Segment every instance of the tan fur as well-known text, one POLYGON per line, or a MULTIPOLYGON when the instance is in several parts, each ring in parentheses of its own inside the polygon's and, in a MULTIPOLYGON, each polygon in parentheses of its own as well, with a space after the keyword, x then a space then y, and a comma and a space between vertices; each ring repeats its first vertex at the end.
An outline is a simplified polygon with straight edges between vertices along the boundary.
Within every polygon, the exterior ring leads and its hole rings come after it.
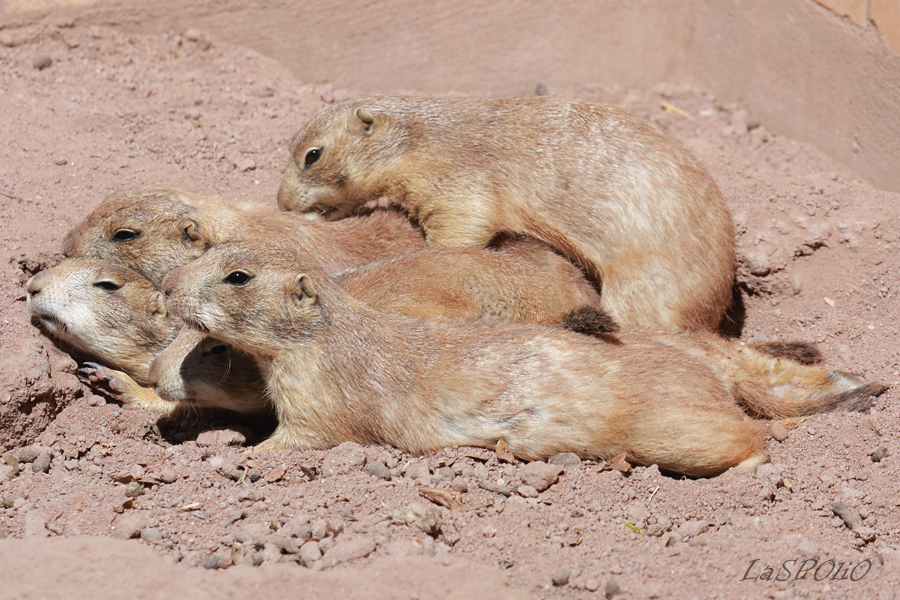
MULTIPOLYGON (((35 276, 28 285, 33 311, 46 322, 44 329, 49 334, 65 340, 106 365, 89 365, 82 370, 94 381, 106 381, 121 401, 155 412, 171 413, 174 401, 193 408, 219 407, 246 413, 267 409, 263 386, 252 358, 216 340, 206 339, 189 330, 175 337, 181 324, 167 315, 162 294, 146 279, 127 267, 96 259, 73 258, 35 276), (94 285, 101 280, 121 287, 116 290, 104 290, 94 285)), ((449 314, 467 318, 542 323, 558 323, 567 313, 581 306, 600 310, 599 296, 576 267, 538 242, 526 240, 507 244, 502 250, 426 250, 345 271, 336 277, 351 293, 387 312, 424 317, 449 314)))
POLYGON ((730 301, 735 267, 734 226, 719 189, 695 158, 676 141, 647 122, 617 108, 549 97, 506 99, 419 99, 387 95, 362 97, 337 104, 318 115, 296 135, 278 195, 281 208, 304 211, 317 210, 338 216, 367 200, 381 196, 393 197, 424 228, 430 247, 485 247, 498 232, 525 234, 544 241, 581 265, 602 289, 603 308, 622 325, 675 329, 716 329, 730 301))
POLYGON ((255 203, 230 203, 215 197, 203 196, 173 189, 149 187, 131 190, 111 196, 69 233, 64 242, 64 253, 68 256, 88 257, 112 261, 131 267, 158 286, 169 271, 198 257, 215 243, 230 240, 259 240, 292 248, 307 255, 309 261, 328 272, 332 272, 378 259, 424 248, 422 233, 403 216, 390 211, 380 210, 370 215, 332 223, 280 212, 255 203))
MULTIPOLYGON (((150 388, 148 371, 154 358, 176 338, 182 323, 168 314, 163 295, 152 283, 131 269, 111 262, 82 258, 64 260, 58 267, 39 272, 26 283, 29 307, 44 332, 101 361, 104 365, 91 364, 81 370, 91 381, 107 381, 121 401, 150 411, 171 414, 179 405, 161 398, 150 388)), ((263 383, 252 357, 232 348, 216 349, 223 344, 211 340, 199 346, 186 362, 189 367, 181 382, 186 398, 176 398, 184 407, 218 407, 245 412, 255 412, 266 408, 263 383)))
MULTIPOLYGON (((351 295, 385 312, 422 318, 450 315, 463 318, 550 324, 559 323, 572 311, 581 308, 601 312, 598 294, 577 268, 542 244, 528 240, 509 243, 500 250, 474 249, 451 249, 425 250, 352 268, 335 275, 335 280, 351 295)), ((190 381, 197 356, 221 343, 185 329, 152 363, 149 378, 161 397, 175 401, 185 401, 196 393, 197 383, 190 381)), ((227 390, 218 390, 223 407, 229 408, 227 390)), ((261 307, 248 309, 247 318, 254 318, 261 307)))
POLYGON ((64 261, 57 267, 39 272, 26 283, 28 306, 46 333, 65 342, 94 357, 102 357, 112 368, 128 372, 138 383, 146 384, 147 369, 152 359, 176 336, 179 326, 178 321, 169 318, 163 294, 151 283, 129 268, 108 262, 83 258, 72 258, 64 261))
POLYGON ((584 457, 608 458, 624 451, 632 461, 695 476, 714 474, 736 465, 752 466, 763 460, 767 422, 749 418, 722 377, 733 357, 703 358, 715 344, 692 345, 692 340, 713 339, 713 334, 626 332, 618 345, 555 328, 450 319, 421 320, 384 314, 351 297, 320 270, 303 264, 302 257, 261 245, 228 242, 215 248, 196 261, 170 273, 164 282, 170 308, 189 325, 252 354, 266 375, 270 394, 279 416, 279 426, 263 448, 326 448, 348 440, 364 443, 388 443, 411 452, 424 452, 455 444, 492 446, 503 438, 518 457, 541 460, 561 451, 573 451, 584 457))
POLYGON ((504 245, 501 249, 432 249, 387 259, 349 269, 334 275, 335 281, 351 295, 381 311, 426 319, 441 316, 454 316, 462 318, 479 318, 490 321, 558 324, 572 311, 584 307, 602 311, 601 298, 579 269, 541 243, 524 240, 504 245))
POLYGON ((239 412, 249 413, 267 410, 270 406, 266 398, 264 379, 253 358, 249 355, 229 345, 184 326, 173 341, 151 362, 147 379, 159 396, 167 401, 194 408, 222 408, 239 412), (169 366, 171 360, 177 360, 177 364, 169 366))

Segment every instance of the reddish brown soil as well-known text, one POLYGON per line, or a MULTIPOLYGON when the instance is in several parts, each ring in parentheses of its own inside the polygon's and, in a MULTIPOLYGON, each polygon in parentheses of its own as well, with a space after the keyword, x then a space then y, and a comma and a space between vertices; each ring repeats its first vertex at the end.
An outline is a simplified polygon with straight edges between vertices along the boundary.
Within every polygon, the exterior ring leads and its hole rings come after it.
POLYGON ((727 196, 739 230, 744 339, 819 341, 830 365, 894 385, 868 414, 835 413, 814 418, 771 447, 772 462, 753 475, 730 473, 707 481, 664 476, 655 468, 636 468, 627 476, 591 462, 570 470, 538 498, 510 497, 479 487, 484 482, 515 488, 522 466, 499 463, 492 452, 461 447, 417 458, 390 448, 345 445, 327 452, 253 453, 243 446, 257 442, 264 424, 216 415, 175 423, 107 401, 77 381, 76 362, 31 326, 22 285, 32 273, 55 262, 63 234, 108 194, 121 188, 153 183, 273 204, 289 138, 310 115, 347 93, 297 83, 280 65, 252 52, 192 34, 140 37, 112 29, 61 25, 0 30, 0 238, 0 452, 0 519, 0 597, 145 597, 150 589, 186 597, 261 597, 303 589, 313 597, 408 598, 596 598, 772 597, 893 598, 900 587, 900 493, 897 386, 900 375, 898 317, 898 197, 872 187, 810 146, 773 135, 738 106, 721 104, 704 92, 666 82, 645 90, 577 88, 549 91, 623 106, 650 119, 683 141, 706 164, 727 196), (450 475, 467 510, 441 508, 418 494, 420 484, 450 490, 450 475), (432 531, 393 521, 415 502, 430 513, 432 531), (832 510, 833 502, 843 502, 860 524, 852 531, 832 510), (382 461, 391 472, 390 482, 368 474, 374 461, 382 461), (824 567, 792 580, 803 561, 824 567), (850 569, 826 578, 832 559, 850 569), (689 118, 662 109, 661 100, 690 113, 689 118), (53 63, 39 70, 36 56, 47 55, 53 63), (879 463, 869 456, 880 447, 888 453, 879 463), (773 565, 772 580, 752 579, 773 565), (50 458, 47 473, 34 468, 50 458))

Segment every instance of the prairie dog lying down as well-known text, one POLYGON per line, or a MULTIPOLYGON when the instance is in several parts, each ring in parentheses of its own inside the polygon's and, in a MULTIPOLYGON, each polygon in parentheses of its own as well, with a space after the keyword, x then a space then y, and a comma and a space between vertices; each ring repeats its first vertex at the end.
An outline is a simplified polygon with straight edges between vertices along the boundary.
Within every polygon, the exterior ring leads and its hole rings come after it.
POLYGON ((279 418, 279 426, 262 448, 327 448, 345 441, 388 443, 415 454, 454 444, 492 446, 503 438, 518 457, 541 460, 559 452, 572 451, 584 457, 608 458, 624 451, 632 461, 695 476, 715 474, 734 466, 753 468, 766 459, 764 440, 770 421, 750 417, 741 405, 762 416, 778 417, 830 409, 839 405, 862 406, 883 387, 840 373, 769 357, 704 333, 625 332, 614 342, 545 326, 490 323, 444 318, 424 320, 385 314, 353 298, 322 271, 304 263, 301 256, 260 244, 235 242, 217 245, 197 260, 170 273, 163 282, 170 310, 189 326, 253 355, 262 370, 279 418), (746 351, 750 358, 737 360, 746 351))

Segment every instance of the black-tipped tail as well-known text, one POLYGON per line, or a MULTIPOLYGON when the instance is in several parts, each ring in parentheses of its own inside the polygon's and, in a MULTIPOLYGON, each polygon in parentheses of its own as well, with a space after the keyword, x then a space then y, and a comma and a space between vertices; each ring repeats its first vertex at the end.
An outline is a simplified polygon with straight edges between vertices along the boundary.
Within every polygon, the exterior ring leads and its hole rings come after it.
POLYGON ((816 365, 824 362, 824 357, 815 344, 804 342, 768 342, 764 343, 749 344, 751 347, 765 354, 778 358, 789 359, 804 365, 816 365))
POLYGON ((565 328, 576 332, 590 335, 607 334, 615 333, 619 331, 619 326, 613 319, 613 318, 601 309, 584 306, 576 309, 567 314, 561 321, 561 325, 565 328))

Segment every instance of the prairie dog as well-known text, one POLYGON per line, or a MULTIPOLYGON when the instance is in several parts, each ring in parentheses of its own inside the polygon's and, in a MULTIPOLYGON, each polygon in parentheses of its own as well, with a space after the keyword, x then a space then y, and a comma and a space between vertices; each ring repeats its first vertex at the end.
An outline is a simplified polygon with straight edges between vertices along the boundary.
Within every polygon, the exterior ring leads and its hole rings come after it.
MULTIPOLYGON (((384 312, 427 319, 442 316, 451 316, 507 322, 561 324, 577 309, 591 309, 595 315, 603 313, 600 295, 577 267, 541 243, 528 239, 507 243, 499 249, 428 249, 351 268, 334 275, 335 281, 352 296, 384 312)), ((617 328, 609 319, 611 330, 617 328)))
MULTIPOLYGON (((601 311, 598 293, 577 268, 542 244, 527 240, 512 243, 499 250, 475 249, 447 249, 425 250, 352 268, 333 276, 335 281, 351 295, 384 312, 422 318, 450 315, 460 318, 569 325, 567 317, 585 309, 591 318, 588 327, 578 327, 593 333, 613 333, 618 326, 601 311)), ((174 401, 188 401, 200 385, 215 385, 208 378, 192 381, 193 364, 203 353, 215 350, 222 352, 231 347, 185 327, 172 343, 159 354, 150 367, 149 380, 161 397, 174 401)), ((226 409, 229 398, 226 390, 219 389, 215 395, 226 409)), ((205 391, 205 397, 214 396, 213 391, 205 391)))
POLYGON ((372 198, 390 196, 419 222, 431 247, 485 247, 498 232, 525 234, 544 241, 581 266, 602 289, 603 308, 621 325, 680 330, 715 330, 730 302, 735 268, 735 245, 732 219, 719 190, 703 167, 681 144, 646 121, 615 107, 547 97, 504 99, 420 99, 391 95, 354 98, 326 109, 300 130, 290 145, 290 157, 278 193, 278 205, 287 210, 316 211, 338 216, 372 198))
MULTIPOLYGON (((177 335, 182 324, 167 313, 163 294, 139 273, 118 264, 95 259, 71 258, 34 276, 27 284, 29 307, 47 334, 69 343, 106 365, 91 364, 82 369, 93 381, 106 380, 122 402, 167 415, 176 407, 223 408, 241 412, 255 412, 268 409, 263 382, 251 357, 230 346, 188 330, 177 335)), ((539 243, 526 240, 509 244, 502 250, 426 250, 349 270, 337 276, 351 293, 387 311, 407 315, 430 316, 444 313, 470 318, 556 323, 577 308, 592 308, 599 312, 599 296, 577 268, 539 243)))
MULTIPOLYGON (((72 258, 63 261, 59 266, 39 272, 27 282, 28 306, 45 333, 77 348, 106 365, 89 363, 82 371, 91 381, 106 380, 123 403, 170 415, 179 405, 159 397, 149 385, 148 370, 155 357, 175 339, 182 325, 167 312, 164 295, 145 278, 127 267, 97 259, 72 258)), ((180 380, 183 397, 177 398, 183 406, 225 408, 241 412, 256 412, 268 408, 264 398, 264 384, 252 357, 212 339, 201 344, 198 340, 180 380)))
MULTIPOLYGON (((618 344, 539 325, 499 324, 443 318, 424 320, 384 314, 353 298, 319 269, 303 264, 303 257, 258 244, 236 242, 217 245, 199 259, 168 274, 163 284, 170 310, 191 327, 222 340, 254 356, 263 371, 280 423, 263 448, 327 448, 348 440, 363 443, 388 443, 417 454, 453 444, 491 446, 503 438, 519 458, 541 459, 570 450, 584 457, 608 458, 625 451, 630 460, 694 476, 712 475, 734 466, 753 468, 766 458, 764 440, 769 424, 748 416, 719 374, 733 368, 705 364, 708 347, 691 348, 693 335, 713 339, 713 334, 642 334, 618 344), (246 318, 251 307, 266 307, 255 311, 252 319, 246 318)), ((866 387, 860 380, 826 377, 828 388, 817 401, 827 406, 836 397, 866 387)), ((756 404, 778 406, 778 397, 768 397, 756 404)))
POLYGON ((163 294, 154 285, 131 269, 117 264, 87 258, 74 258, 63 261, 59 266, 36 273, 26 284, 28 306, 45 333, 71 345, 91 356, 102 357, 115 369, 126 371, 139 383, 146 384, 147 369, 154 356, 169 344, 177 333, 179 322, 169 318, 163 294))
POLYGON ((333 223, 287 214, 252 202, 230 203, 215 197, 204 196, 167 188, 145 187, 111 195, 67 235, 64 241, 64 254, 112 261, 127 265, 158 286, 169 271, 198 257, 215 243, 230 240, 261 240, 295 249, 308 255, 308 260, 329 272, 424 248, 422 233, 403 216, 390 211, 377 211, 370 215, 333 223))

